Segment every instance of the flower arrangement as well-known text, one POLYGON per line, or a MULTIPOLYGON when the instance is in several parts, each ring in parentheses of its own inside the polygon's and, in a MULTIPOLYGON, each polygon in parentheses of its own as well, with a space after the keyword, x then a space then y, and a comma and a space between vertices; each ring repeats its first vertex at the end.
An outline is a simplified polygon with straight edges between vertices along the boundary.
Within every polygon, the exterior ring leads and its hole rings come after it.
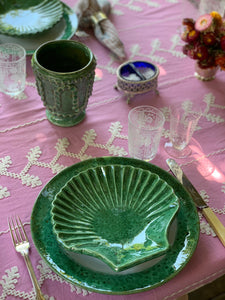
POLYGON ((220 69, 225 71, 225 21, 218 12, 213 11, 212 13, 201 15, 195 22, 192 18, 187 18, 183 19, 184 31, 182 34, 181 39, 186 43, 183 47, 183 53, 189 57, 193 59, 197 60, 198 66, 203 69, 208 68, 219 67, 220 69))

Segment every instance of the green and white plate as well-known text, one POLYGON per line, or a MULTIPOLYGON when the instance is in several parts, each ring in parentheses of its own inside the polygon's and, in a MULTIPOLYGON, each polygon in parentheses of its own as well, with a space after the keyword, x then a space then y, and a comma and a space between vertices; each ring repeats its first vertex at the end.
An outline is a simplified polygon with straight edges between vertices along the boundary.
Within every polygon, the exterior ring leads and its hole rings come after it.
POLYGON ((143 161, 130 158, 114 157, 101 157, 80 162, 65 169, 55 176, 43 189, 39 195, 34 205, 31 217, 31 230, 34 243, 41 257, 57 274, 70 283, 95 292, 107 294, 128 294, 142 292, 156 287, 163 284, 175 276, 183 269, 190 259, 196 248, 199 236, 199 220, 196 208, 190 196, 184 188, 174 177, 164 170, 154 165, 143 161), (162 180, 172 187, 179 200, 179 208, 168 230, 168 239, 170 246, 161 256, 149 260, 119 272, 112 270, 107 264, 95 257, 74 252, 70 255, 60 246, 53 229, 51 212, 52 208, 52 203, 56 196, 65 185, 69 181, 75 176, 89 169, 107 166, 113 166, 118 165, 131 167, 145 170, 157 175, 162 180))
POLYGON ((159 256, 166 252, 170 247, 167 236, 169 226, 179 207, 179 201, 170 185, 169 185, 157 175, 149 171, 131 166, 117 165, 107 165, 88 169, 73 177, 66 184, 56 196, 52 204, 52 216, 53 230, 61 247, 70 254, 74 252, 89 255, 98 258, 107 264, 115 271, 119 272, 159 256))
POLYGON ((62 2, 61 3, 63 10, 63 14, 60 20, 53 26, 47 30, 35 34, 29 35, 15 36, 11 36, 6 34, 0 33, 0 43, 14 43, 19 44, 25 48, 27 55, 32 55, 37 48, 42 44, 49 41, 54 40, 63 40, 63 39, 67 40, 71 38, 75 33, 78 27, 78 20, 77 16, 73 10, 68 6, 62 2))
POLYGON ((61 18, 63 14, 63 10, 62 3, 58 0, 36 0, 18 1, 6 0, 8 1, 0 5, 0 32, 4 34, 15 36, 27 35, 34 34, 41 32, 50 28, 58 22, 61 18))

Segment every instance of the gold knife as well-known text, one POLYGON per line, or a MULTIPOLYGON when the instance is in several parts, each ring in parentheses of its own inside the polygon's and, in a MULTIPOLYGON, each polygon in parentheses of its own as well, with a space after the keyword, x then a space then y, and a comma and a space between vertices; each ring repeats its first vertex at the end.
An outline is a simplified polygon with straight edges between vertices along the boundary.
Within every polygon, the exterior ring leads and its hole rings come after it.
POLYGON ((186 176, 176 161, 170 158, 166 160, 166 161, 172 172, 175 176, 183 185, 189 193, 191 196, 196 206, 200 209, 214 231, 224 246, 225 246, 225 228, 223 225, 208 205, 207 205, 198 192, 190 181, 186 176))

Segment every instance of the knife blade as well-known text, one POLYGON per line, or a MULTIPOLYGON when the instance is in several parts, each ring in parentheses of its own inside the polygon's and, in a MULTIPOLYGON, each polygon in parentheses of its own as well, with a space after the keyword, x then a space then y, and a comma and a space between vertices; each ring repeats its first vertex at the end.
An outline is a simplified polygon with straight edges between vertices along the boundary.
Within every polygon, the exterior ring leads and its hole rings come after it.
POLYGON ((210 225, 213 229, 224 246, 225 246, 225 228, 221 222, 217 217, 215 214, 202 198, 196 189, 190 181, 186 176, 181 168, 178 163, 174 160, 170 158, 166 160, 166 161, 170 169, 174 175, 181 183, 184 186, 191 196, 195 204, 201 211, 210 225))

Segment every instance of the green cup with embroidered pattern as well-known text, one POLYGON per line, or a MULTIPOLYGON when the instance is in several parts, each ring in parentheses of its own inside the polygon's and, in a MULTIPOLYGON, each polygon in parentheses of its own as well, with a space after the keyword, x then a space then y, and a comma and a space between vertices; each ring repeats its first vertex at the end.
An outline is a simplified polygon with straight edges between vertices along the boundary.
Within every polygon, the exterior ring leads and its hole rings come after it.
POLYGON ((51 41, 41 45, 33 54, 31 62, 32 68, 36 81, 37 90, 46 108, 47 119, 52 123, 59 126, 66 127, 74 126, 82 121, 85 116, 85 112, 89 98, 92 93, 95 75, 96 60, 91 50, 85 44, 71 40, 59 40, 55 41, 51 41))

